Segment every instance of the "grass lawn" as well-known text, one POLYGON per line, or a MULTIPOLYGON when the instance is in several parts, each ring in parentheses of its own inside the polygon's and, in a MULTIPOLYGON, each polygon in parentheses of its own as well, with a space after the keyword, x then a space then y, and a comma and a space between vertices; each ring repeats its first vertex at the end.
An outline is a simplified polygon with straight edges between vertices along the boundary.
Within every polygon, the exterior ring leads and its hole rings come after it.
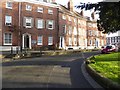
POLYGON ((114 53, 106 54, 102 54, 97 56, 96 55, 94 59, 93 57, 89 59, 94 60, 95 60, 95 63, 94 64, 90 63, 92 64, 88 64, 95 70, 103 76, 108 78, 120 84, 120 66, 119 68, 120 64, 120 59, 119 58, 120 56, 120 52, 118 53, 114 53))

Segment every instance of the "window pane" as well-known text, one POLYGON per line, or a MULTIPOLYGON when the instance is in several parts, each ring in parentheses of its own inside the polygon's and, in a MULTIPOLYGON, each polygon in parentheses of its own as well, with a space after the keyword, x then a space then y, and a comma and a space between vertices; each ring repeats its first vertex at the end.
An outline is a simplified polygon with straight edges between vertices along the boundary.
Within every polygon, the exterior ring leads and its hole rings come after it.
POLYGON ((30 5, 26 5, 26 10, 31 11, 32 10, 32 6, 30 5))
POLYGON ((48 29, 53 29, 53 27, 54 21, 52 20, 48 20, 48 29))
POLYGON ((66 34, 66 25, 63 25, 63 34, 66 34))
POLYGON ((39 12, 43 13, 43 8, 42 7, 38 7, 37 12, 39 12))
POLYGON ((12 9, 12 2, 6 2, 6 8, 12 9))
POLYGON ((11 25, 12 21, 12 16, 5 16, 5 24, 7 25, 11 25))
POLYGON ((25 21, 25 25, 30 27, 31 29, 32 25, 32 18, 26 17, 25 21))
POLYGON ((53 45, 53 37, 48 37, 48 45, 53 45))
POLYGON ((69 45, 72 45, 72 38, 69 38, 69 45))
POLYGON ((12 34, 10 33, 5 33, 4 36, 4 44, 6 44, 7 45, 12 44, 12 34))
POLYGON ((26 18, 26 23, 31 23, 31 19, 30 18, 26 18))
POLYGON ((53 14, 53 10, 52 9, 48 9, 48 14, 53 14))
POLYGON ((40 18, 37 22, 38 26, 37 24, 38 27, 36 28, 43 28, 43 20, 41 19, 40 18))
POLYGON ((26 23, 26 26, 31 26, 31 23, 26 23))
POLYGON ((38 36, 38 45, 42 45, 42 41, 43 43, 42 39, 43 40, 42 37, 43 36, 38 36))
POLYGON ((73 31, 74 35, 77 35, 77 29, 78 28, 74 27, 74 33, 73 31))

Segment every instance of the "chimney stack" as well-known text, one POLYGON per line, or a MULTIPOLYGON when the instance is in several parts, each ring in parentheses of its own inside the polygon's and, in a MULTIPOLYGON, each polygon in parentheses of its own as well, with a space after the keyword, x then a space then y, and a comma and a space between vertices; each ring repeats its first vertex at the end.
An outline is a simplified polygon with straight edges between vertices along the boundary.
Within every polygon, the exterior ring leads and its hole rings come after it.
POLYGON ((83 9, 80 13, 81 16, 85 16, 84 15, 83 9))
POLYGON ((94 11, 91 15, 91 16, 94 21, 95 17, 95 13, 94 11))
POLYGON ((68 5, 68 10, 73 11, 73 1, 71 0, 69 0, 68 5))

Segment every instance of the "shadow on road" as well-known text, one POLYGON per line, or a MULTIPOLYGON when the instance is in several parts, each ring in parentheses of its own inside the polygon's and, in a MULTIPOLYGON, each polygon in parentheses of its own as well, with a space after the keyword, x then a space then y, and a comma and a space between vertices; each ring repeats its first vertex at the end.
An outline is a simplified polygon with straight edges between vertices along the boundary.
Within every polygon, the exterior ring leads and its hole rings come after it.
MULTIPOLYGON (((35 60, 31 61, 18 61, 14 62, 16 61, 11 62, 7 62, 3 63, 2 64, 3 67, 12 66, 30 66, 28 65, 33 66, 41 66, 41 65, 45 66, 49 65, 47 66, 61 66, 59 67, 63 68, 65 67, 70 68, 69 75, 71 82, 71 87, 68 83, 68 85, 53 83, 49 83, 49 85, 48 83, 49 87, 54 88, 56 87, 59 88, 57 87, 66 88, 70 87, 75 88, 92 88, 92 87, 85 78, 82 72, 81 67, 82 64, 84 60, 85 59, 82 58, 78 59, 70 61, 62 61, 64 60, 60 61, 55 60, 47 61, 49 60, 44 61, 40 60, 42 61, 33 61, 35 60)), ((45 87, 43 86, 47 87, 45 85, 47 84, 43 83, 35 83, 29 82, 31 83, 26 82, 26 84, 30 84, 28 85, 32 84, 32 86, 36 87, 40 87, 40 85, 43 89, 45 87)), ((86 56, 84 57, 89 57, 91 54, 86 56)), ((23 85, 24 88, 24 83, 19 84, 21 83, 18 84, 23 85)), ((12 83, 8 83, 10 84, 14 83, 13 81, 12 83)), ((6 84, 7 86, 7 81, 6 84)), ((17 84, 16 82, 15 84, 17 84)))

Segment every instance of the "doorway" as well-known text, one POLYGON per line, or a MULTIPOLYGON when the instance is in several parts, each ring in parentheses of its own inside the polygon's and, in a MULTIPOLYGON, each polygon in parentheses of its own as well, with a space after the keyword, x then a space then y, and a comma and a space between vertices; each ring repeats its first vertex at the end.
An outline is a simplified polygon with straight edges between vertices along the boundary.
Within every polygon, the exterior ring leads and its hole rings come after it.
POLYGON ((29 36, 27 34, 24 38, 24 46, 25 48, 29 48, 29 36))
POLYGON ((31 49, 31 35, 29 34, 23 34, 23 38, 22 36, 23 40, 23 49, 27 48, 31 49))

